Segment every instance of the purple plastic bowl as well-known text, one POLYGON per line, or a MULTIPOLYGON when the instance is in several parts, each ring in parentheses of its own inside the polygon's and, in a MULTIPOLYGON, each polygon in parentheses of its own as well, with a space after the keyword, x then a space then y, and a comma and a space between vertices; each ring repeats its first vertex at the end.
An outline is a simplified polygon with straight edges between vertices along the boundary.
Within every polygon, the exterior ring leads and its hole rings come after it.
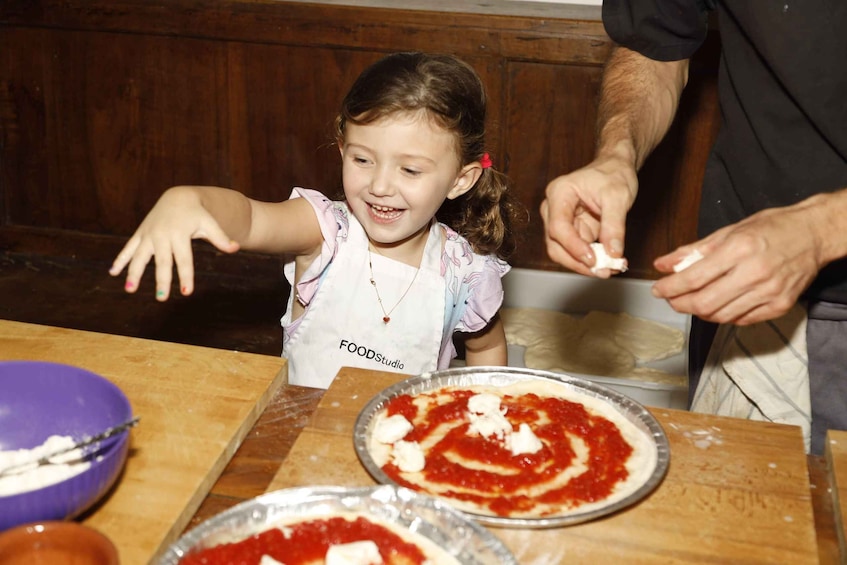
MULTIPOLYGON (((93 435, 130 419, 132 412, 128 399, 118 387, 103 377, 78 367, 46 362, 10 361, 0 363, 0 450, 27 449, 41 445, 50 435, 69 435, 75 438, 93 435)), ((100 442, 100 448, 91 457, 89 469, 75 476, 37 490, 0 497, 0 531, 25 523, 48 520, 61 520, 76 517, 94 505, 113 486, 121 471, 127 458, 129 430, 100 442)))

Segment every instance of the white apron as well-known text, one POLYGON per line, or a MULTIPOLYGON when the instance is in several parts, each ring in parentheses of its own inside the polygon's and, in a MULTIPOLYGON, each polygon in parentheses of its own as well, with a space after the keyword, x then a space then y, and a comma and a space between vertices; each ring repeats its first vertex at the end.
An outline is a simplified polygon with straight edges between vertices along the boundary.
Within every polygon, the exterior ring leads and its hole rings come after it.
POLYGON ((798 303, 782 317, 742 327, 727 325, 719 326, 702 372, 692 403, 691 411, 794 425, 801 427, 807 453, 810 449, 811 427, 811 409, 806 338, 807 317, 805 308, 798 303))
POLYGON ((297 385, 327 389, 340 368, 348 366, 412 374, 433 371, 437 366, 442 336, 446 284, 440 274, 442 243, 441 227, 435 221, 431 226, 418 274, 415 268, 375 253, 370 254, 377 288, 386 312, 390 312, 390 321, 386 324, 371 278, 367 237, 361 225, 351 216, 347 241, 341 244, 319 288, 305 312, 298 328, 282 352, 289 362, 289 383, 297 385))

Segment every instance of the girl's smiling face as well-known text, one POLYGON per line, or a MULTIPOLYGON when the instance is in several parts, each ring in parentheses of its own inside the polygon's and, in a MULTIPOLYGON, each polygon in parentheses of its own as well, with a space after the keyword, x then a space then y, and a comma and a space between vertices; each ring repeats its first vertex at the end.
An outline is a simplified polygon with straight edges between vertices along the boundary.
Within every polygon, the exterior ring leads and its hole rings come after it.
POLYGON ((421 250, 426 239, 430 222, 445 199, 458 197, 472 187, 481 172, 478 165, 461 167, 454 135, 436 124, 423 113, 393 115, 365 125, 347 123, 340 147, 343 165, 342 172, 345 196, 348 206, 362 225, 374 247, 395 249, 390 255, 398 259, 421 250))

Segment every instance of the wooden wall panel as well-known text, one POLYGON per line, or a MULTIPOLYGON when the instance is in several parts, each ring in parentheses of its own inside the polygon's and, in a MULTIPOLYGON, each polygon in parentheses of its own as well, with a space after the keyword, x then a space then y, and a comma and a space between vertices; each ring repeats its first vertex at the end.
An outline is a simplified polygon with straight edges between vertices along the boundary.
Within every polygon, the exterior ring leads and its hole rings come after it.
MULTIPOLYGON (((46 144, 44 68, 49 65, 44 62, 45 50, 31 49, 22 54, 20 45, 33 45, 35 41, 43 41, 43 34, 4 28, 0 34, 0 61, 2 68, 0 79, 0 225, 9 225, 12 207, 35 206, 49 197, 48 187, 49 173, 47 163, 48 158, 46 144)), ((48 220, 43 213, 37 213, 37 217, 44 222, 48 220)))
POLYGON ((544 245, 543 226, 539 211, 546 186, 554 177, 588 164, 593 155, 596 112, 596 101, 602 70, 595 66, 560 65, 514 62, 509 65, 507 73, 508 91, 506 134, 507 171, 514 182, 515 188, 530 215, 530 222, 519 252, 521 266, 529 268, 555 268, 547 256, 544 245))
MULTIPOLYGON (((526 240, 512 262, 517 267, 561 269, 546 257, 538 211, 545 185, 556 176, 589 162, 593 150, 595 109, 602 64, 611 47, 600 22, 481 14, 446 13, 254 0, 207 1, 177 0, 155 4, 142 0, 7 0, 0 7, 0 246, 21 251, 75 254, 80 248, 108 259, 167 187, 177 184, 212 184, 233 187, 261 200, 281 200, 297 185, 320 189, 333 196, 340 187, 340 166, 330 127, 342 95, 361 70, 385 53, 405 49, 454 52, 476 67, 487 87, 490 101, 488 146, 497 166, 509 174, 532 219, 526 240)), ((633 270, 627 275, 652 279, 652 258, 692 238, 702 168, 716 122, 711 62, 695 80, 670 138, 648 162, 642 175, 642 194, 632 214, 627 255, 633 270)))

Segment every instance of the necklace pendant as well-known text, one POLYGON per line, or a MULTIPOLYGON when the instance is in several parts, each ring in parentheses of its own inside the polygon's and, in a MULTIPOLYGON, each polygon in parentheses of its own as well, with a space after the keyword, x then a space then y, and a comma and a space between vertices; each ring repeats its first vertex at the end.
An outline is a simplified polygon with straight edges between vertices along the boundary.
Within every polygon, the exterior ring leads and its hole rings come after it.
POLYGON ((386 315, 382 319, 385 324, 388 324, 390 321, 390 317, 386 315))

